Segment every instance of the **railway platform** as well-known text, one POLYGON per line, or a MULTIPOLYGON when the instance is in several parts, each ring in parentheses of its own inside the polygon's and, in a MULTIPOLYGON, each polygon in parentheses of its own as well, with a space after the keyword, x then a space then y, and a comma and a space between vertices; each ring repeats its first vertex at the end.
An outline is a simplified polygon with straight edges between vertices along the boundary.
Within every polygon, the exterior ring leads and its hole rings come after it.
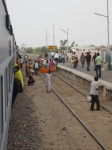
MULTIPOLYGON (((105 107, 108 111, 109 110, 110 113, 112 113, 112 73, 111 69, 110 71, 107 71, 107 66, 105 63, 103 66, 102 72, 102 76, 99 80, 99 82, 102 86, 103 84, 104 89, 103 87, 104 91, 103 89, 103 99, 101 101, 101 105, 105 107)), ((66 62, 67 63, 62 64, 64 63, 59 63, 58 66, 61 70, 62 69, 66 70, 66 71, 77 75, 78 76, 87 80, 90 82, 95 78, 93 77, 97 74, 96 73, 94 70, 94 64, 92 63, 91 62, 90 71, 87 71, 86 67, 86 63, 84 67, 85 68, 82 68, 80 63, 79 63, 77 68, 72 68, 70 63, 66 62)))
MULTIPOLYGON (((92 62, 90 66, 90 71, 87 71, 86 67, 87 68, 85 63, 84 68, 82 68, 80 63, 79 63, 77 68, 72 68, 70 63, 63 63, 65 64, 59 63, 61 65, 65 66, 69 68, 71 68, 75 70, 79 71, 83 73, 85 73, 94 77, 96 74, 96 72, 94 70, 94 65, 92 62)), ((102 71, 102 75, 101 80, 102 80, 112 83, 112 70, 108 71, 107 70, 107 64, 104 64, 102 68, 103 68, 102 71)))

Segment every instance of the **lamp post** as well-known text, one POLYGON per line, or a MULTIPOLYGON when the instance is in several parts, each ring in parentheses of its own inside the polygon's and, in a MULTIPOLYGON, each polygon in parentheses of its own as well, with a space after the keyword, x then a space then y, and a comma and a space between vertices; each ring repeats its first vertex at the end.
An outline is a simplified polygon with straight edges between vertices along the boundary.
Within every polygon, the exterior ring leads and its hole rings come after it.
MULTIPOLYGON (((93 13, 100 16, 108 18, 107 19, 107 35, 108 47, 109 51, 110 49, 110 41, 109 28, 109 5, 108 0, 107 1, 107 15, 97 14, 99 13, 93 13)), ((111 60, 109 59, 111 59, 110 54, 108 54, 107 59, 108 64, 107 65, 107 69, 110 70, 111 70, 111 65, 110 64, 111 60)))
POLYGON ((68 50, 68 34, 69 36, 68 32, 68 28, 67 27, 67 31, 66 31, 62 29, 60 30, 66 33, 67 35, 67 52, 68 50))
POLYGON ((100 16, 108 18, 107 19, 107 33, 108 41, 108 45, 110 48, 110 44, 109 33, 109 13, 108 0, 107 1, 107 15, 97 14, 99 13, 93 13, 100 16))

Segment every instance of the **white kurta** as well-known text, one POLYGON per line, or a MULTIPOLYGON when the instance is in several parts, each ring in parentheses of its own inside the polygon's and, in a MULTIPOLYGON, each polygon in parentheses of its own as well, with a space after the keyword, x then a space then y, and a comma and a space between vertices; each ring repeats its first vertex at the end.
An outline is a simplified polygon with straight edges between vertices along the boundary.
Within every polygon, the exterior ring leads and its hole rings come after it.
POLYGON ((52 74, 46 73, 45 76, 45 81, 47 90, 50 90, 51 88, 51 83, 50 79, 52 74))

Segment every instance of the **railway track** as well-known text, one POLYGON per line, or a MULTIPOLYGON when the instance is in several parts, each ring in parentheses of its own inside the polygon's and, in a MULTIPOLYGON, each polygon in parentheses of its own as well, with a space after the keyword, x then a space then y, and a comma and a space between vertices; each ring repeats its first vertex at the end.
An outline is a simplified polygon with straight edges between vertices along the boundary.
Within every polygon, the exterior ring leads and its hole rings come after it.
MULTIPOLYGON (((85 97, 89 96, 87 95, 79 90, 79 89, 76 88, 66 81, 54 73, 52 74, 67 84, 78 92, 85 96, 85 97)), ((112 113, 106 108, 100 104, 100 107, 107 111, 108 112, 112 115, 112 113)))
MULTIPOLYGON (((93 132, 93 131, 88 128, 87 126, 78 115, 77 112, 74 111, 72 107, 68 104, 64 98, 63 99, 61 95, 60 97, 60 95, 55 89, 53 85, 52 90, 58 97, 61 101, 67 108, 71 113, 72 115, 76 117, 76 118, 80 123, 92 137, 99 145, 103 150, 107 150, 107 149, 104 145, 97 137, 93 132)), ((85 96, 85 95, 77 90, 77 92, 78 92, 84 96, 85 96)), ((45 79, 41 76, 41 77, 43 80, 45 79)), ((64 82, 64 81, 59 78, 57 79, 59 79, 64 82)), ((70 87, 69 83, 68 86, 70 87)), ((72 85, 71 87, 73 88, 72 85)))
MULTIPOLYGON (((92 123, 91 119, 89 122, 87 120, 89 120, 90 118, 89 119, 85 118, 87 119, 85 123, 85 119, 83 115, 84 111, 80 116, 77 112, 76 108, 74 108, 72 102, 70 101, 65 101, 69 99, 66 95, 67 94, 69 90, 65 91, 64 88, 66 86, 62 87, 61 88, 61 84, 65 83, 65 85, 68 85, 67 89, 71 89, 70 88, 75 91, 74 95, 76 94, 77 96, 76 92, 83 96, 84 97, 86 97, 86 94, 85 94, 76 88, 75 88, 71 85, 58 76, 55 75, 57 74, 53 74, 53 79, 52 90, 58 97, 65 106, 66 106, 73 116, 75 116, 77 119, 88 132, 91 135, 101 148, 102 149, 107 150, 111 150, 112 148, 111 142, 110 139, 111 139, 112 135, 109 133, 112 131, 110 126, 110 130, 109 131, 104 128, 101 129, 103 132, 104 130, 103 135, 98 132, 99 129, 98 126, 96 128, 96 123, 98 119, 101 121, 102 121, 102 119, 100 120, 98 117, 96 120, 96 118, 99 113, 99 112, 94 111, 96 112, 94 113, 98 113, 94 115, 92 112, 91 116, 94 121, 92 123), (93 128, 93 125, 91 128, 91 124, 93 123, 96 129, 93 128), (104 139, 104 132, 106 133, 106 137, 104 139), (57 88, 54 88, 57 86, 58 83, 58 91, 57 88), (55 83, 55 80, 59 80, 57 81, 55 83), (62 92, 63 94, 64 92, 64 98, 63 96, 62 92), (105 132, 108 131, 107 133, 105 132), (109 140, 107 140, 108 138, 109 140), (97 134, 98 133, 100 134, 97 134)), ((106 124, 104 124, 105 120, 106 117, 107 119, 107 115, 112 114, 110 113, 112 112, 109 112, 105 107, 101 106, 106 112, 106 116, 104 111, 103 114, 105 117, 103 121, 104 121, 102 125, 102 122, 100 125, 98 122, 99 126, 107 127, 106 126, 106 124), (109 114, 107 114, 107 110, 109 113, 109 114)), ((86 100, 80 100, 82 101, 78 101, 81 102, 86 102, 86 100)), ((84 108, 86 111, 90 106, 87 108, 86 106, 86 109, 84 108)), ((78 99, 80 97, 79 95, 78 99)), ((76 97, 75 101, 77 99, 76 97)), ((89 115, 85 116, 88 117, 88 116, 89 115)), ((72 100, 73 102, 73 99, 72 100)), ((86 104, 87 106, 87 103, 86 104)), ((89 112, 90 114, 90 111, 89 112)))

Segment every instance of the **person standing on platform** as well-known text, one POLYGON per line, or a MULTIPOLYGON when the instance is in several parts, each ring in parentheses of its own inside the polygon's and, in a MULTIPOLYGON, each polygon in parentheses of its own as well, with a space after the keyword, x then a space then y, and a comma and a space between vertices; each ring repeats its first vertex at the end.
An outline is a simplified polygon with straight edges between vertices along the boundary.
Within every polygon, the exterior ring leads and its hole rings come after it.
POLYGON ((100 55, 100 53, 98 53, 96 59, 95 58, 96 66, 96 77, 97 75, 100 79, 101 77, 101 71, 102 59, 100 55))
POLYGON ((54 58, 55 52, 53 50, 51 53, 52 61, 54 58))
POLYGON ((90 68, 91 56, 89 52, 87 52, 86 59, 87 67, 87 71, 90 71, 90 68))
POLYGON ((45 58, 48 58, 48 52, 45 52, 45 58))
POLYGON ((61 62, 64 63, 65 63, 65 57, 64 50, 61 55, 61 62))
POLYGON ((91 88, 90 92, 91 98, 91 104, 90 111, 94 111, 94 103, 96 103, 96 108, 97 106, 96 110, 100 110, 100 105, 98 93, 98 89, 99 91, 100 89, 98 82, 98 77, 96 76, 95 75, 94 80, 91 84, 91 88))
POLYGON ((97 56, 97 55, 96 51, 92 59, 94 62, 94 71, 96 71, 96 61, 95 60, 97 56))
POLYGON ((80 58, 81 64, 82 64, 82 68, 84 68, 85 61, 85 57, 83 52, 80 58))
POLYGON ((55 55, 54 56, 54 58, 56 63, 56 67, 57 67, 59 60, 59 55, 57 51, 55 55))

